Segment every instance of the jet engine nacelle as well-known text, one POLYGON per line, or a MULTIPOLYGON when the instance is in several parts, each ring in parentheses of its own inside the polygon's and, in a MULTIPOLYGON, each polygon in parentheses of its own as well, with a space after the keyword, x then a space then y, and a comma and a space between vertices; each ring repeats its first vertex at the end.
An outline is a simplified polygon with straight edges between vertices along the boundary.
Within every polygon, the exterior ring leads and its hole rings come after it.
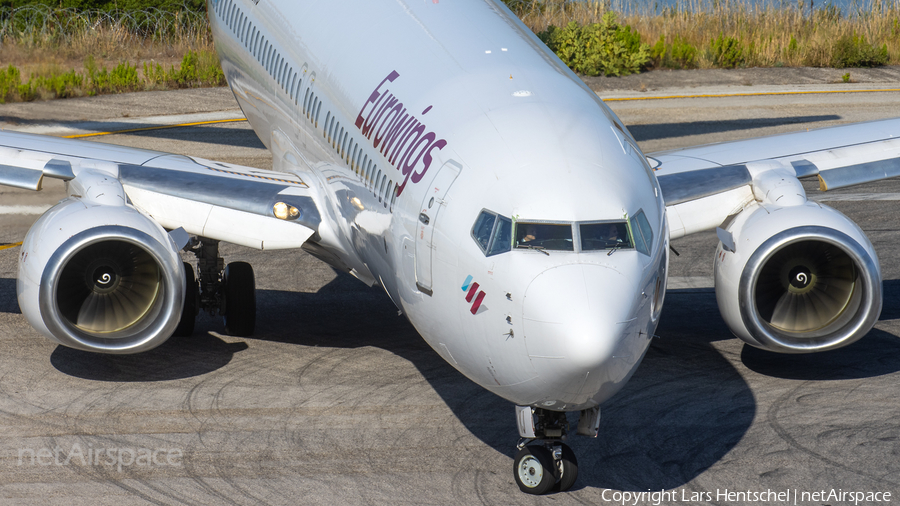
POLYGON ((715 262, 715 284, 717 300, 722 316, 734 334, 751 345, 780 353, 802 353, 835 349, 852 343, 867 333, 879 317, 882 305, 882 279, 877 256, 869 240, 858 226, 838 211, 816 203, 808 202, 802 205, 783 207, 756 205, 739 213, 721 234, 715 262))
MULTIPOLYGON (((178 247, 161 226, 125 203, 123 192, 117 205, 100 205, 85 197, 73 197, 65 200, 48 211, 31 227, 23 243, 18 270, 17 291, 20 308, 32 326, 45 336, 65 346, 93 352, 112 353, 135 353, 151 349, 161 344, 172 335, 180 319, 185 291, 185 274, 178 247)), ((108 192, 97 199, 115 197, 117 182, 113 180, 108 192)))

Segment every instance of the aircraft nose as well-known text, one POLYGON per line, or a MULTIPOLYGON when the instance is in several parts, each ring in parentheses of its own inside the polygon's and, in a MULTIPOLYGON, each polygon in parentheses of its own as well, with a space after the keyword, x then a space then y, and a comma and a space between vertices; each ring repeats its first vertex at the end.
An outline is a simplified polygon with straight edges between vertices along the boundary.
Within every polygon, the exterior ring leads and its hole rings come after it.
POLYGON ((551 268, 538 275, 528 287, 523 304, 524 329, 526 349, 538 369, 575 378, 596 371, 611 360, 632 318, 636 282, 614 268, 597 265, 574 264, 551 268))

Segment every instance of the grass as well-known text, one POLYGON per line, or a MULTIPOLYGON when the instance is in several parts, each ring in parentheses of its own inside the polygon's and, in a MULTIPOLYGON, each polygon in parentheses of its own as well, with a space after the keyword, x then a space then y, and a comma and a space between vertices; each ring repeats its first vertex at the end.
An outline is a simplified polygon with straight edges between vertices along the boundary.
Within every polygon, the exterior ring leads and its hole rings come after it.
POLYGON ((174 13, 157 9, 111 11, 64 9, 36 5, 0 11, 0 102, 58 98, 130 91, 225 85, 225 81, 215 53, 205 13, 184 9, 174 13))
MULTIPOLYGON (((710 68, 804 66, 846 68, 900 63, 900 0, 860 0, 849 14, 830 6, 813 9, 811 0, 798 0, 797 6, 786 2, 754 4, 747 0, 676 0, 675 6, 661 8, 647 0, 640 6, 628 0, 504 0, 569 66, 586 75, 622 75, 650 68, 710 68)), ((85 10, 34 5, 0 9, 0 102, 56 98, 141 90, 224 85, 224 79, 217 61, 205 13, 195 9, 85 10)))
POLYGON ((535 32, 544 32, 551 26, 564 27, 573 21, 582 26, 602 22, 605 12, 619 12, 619 22, 633 28, 646 44, 654 44, 649 65, 674 68, 728 68, 736 66, 786 66, 843 67, 900 64, 900 0, 864 0, 851 12, 845 14, 832 6, 813 9, 810 0, 799 0, 797 5, 784 2, 755 5, 748 0, 681 0, 673 7, 661 8, 647 0, 642 8, 626 0, 505 0, 511 8, 535 32))

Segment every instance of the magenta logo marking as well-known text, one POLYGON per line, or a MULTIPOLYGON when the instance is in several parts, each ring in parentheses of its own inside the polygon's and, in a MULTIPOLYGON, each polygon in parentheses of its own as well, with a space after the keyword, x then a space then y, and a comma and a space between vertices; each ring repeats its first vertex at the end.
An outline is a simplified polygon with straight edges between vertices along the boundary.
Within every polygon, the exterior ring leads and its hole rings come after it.
POLYGON ((398 71, 392 71, 375 89, 364 104, 354 124, 367 139, 371 140, 374 148, 380 151, 395 168, 401 172, 404 178, 397 191, 397 196, 401 194, 410 179, 414 185, 419 182, 431 166, 435 150, 441 151, 447 144, 446 140, 437 138, 436 132, 429 131, 422 119, 433 107, 426 107, 418 117, 407 109, 402 101, 389 89, 381 90, 385 83, 393 83, 399 76, 398 71))
POLYGON ((473 282, 473 278, 470 274, 465 280, 462 289, 466 294, 465 298, 467 302, 472 303, 472 306, 470 312, 474 315, 478 313, 480 308, 486 310, 486 306, 482 306, 482 303, 486 294, 482 291, 478 291, 479 285, 477 282, 473 282))

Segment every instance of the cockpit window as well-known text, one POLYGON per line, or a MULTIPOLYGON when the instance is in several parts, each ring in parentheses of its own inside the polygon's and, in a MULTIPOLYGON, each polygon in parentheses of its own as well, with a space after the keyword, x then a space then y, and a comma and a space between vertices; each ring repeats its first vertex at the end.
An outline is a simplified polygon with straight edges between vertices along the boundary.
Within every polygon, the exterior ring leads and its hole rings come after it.
POLYGON ((511 247, 511 238, 512 220, 487 210, 483 210, 476 220, 472 230, 472 236, 475 240, 486 256, 490 256, 505 252, 510 251, 511 247))
POLYGON ((523 248, 547 250, 568 251, 574 251, 574 247, 571 224, 558 224, 538 223, 516 222, 516 248, 523 248))
POLYGON ((497 215, 488 211, 483 211, 478 217, 472 230, 472 235, 478 245, 479 245, 483 252, 487 252, 491 237, 494 225, 497 215))
POLYGON ((492 240, 488 252, 488 256, 506 252, 511 250, 511 237, 512 223, 511 219, 499 215, 494 230, 492 240))
POLYGON ((633 246, 629 237, 627 224, 624 222, 584 223, 579 225, 579 229, 581 238, 581 251, 587 251, 626 248, 632 248, 633 246))
POLYGON ((649 255, 653 239, 653 234, 652 229, 643 211, 640 209, 630 221, 632 234, 636 249, 642 253, 649 255))

